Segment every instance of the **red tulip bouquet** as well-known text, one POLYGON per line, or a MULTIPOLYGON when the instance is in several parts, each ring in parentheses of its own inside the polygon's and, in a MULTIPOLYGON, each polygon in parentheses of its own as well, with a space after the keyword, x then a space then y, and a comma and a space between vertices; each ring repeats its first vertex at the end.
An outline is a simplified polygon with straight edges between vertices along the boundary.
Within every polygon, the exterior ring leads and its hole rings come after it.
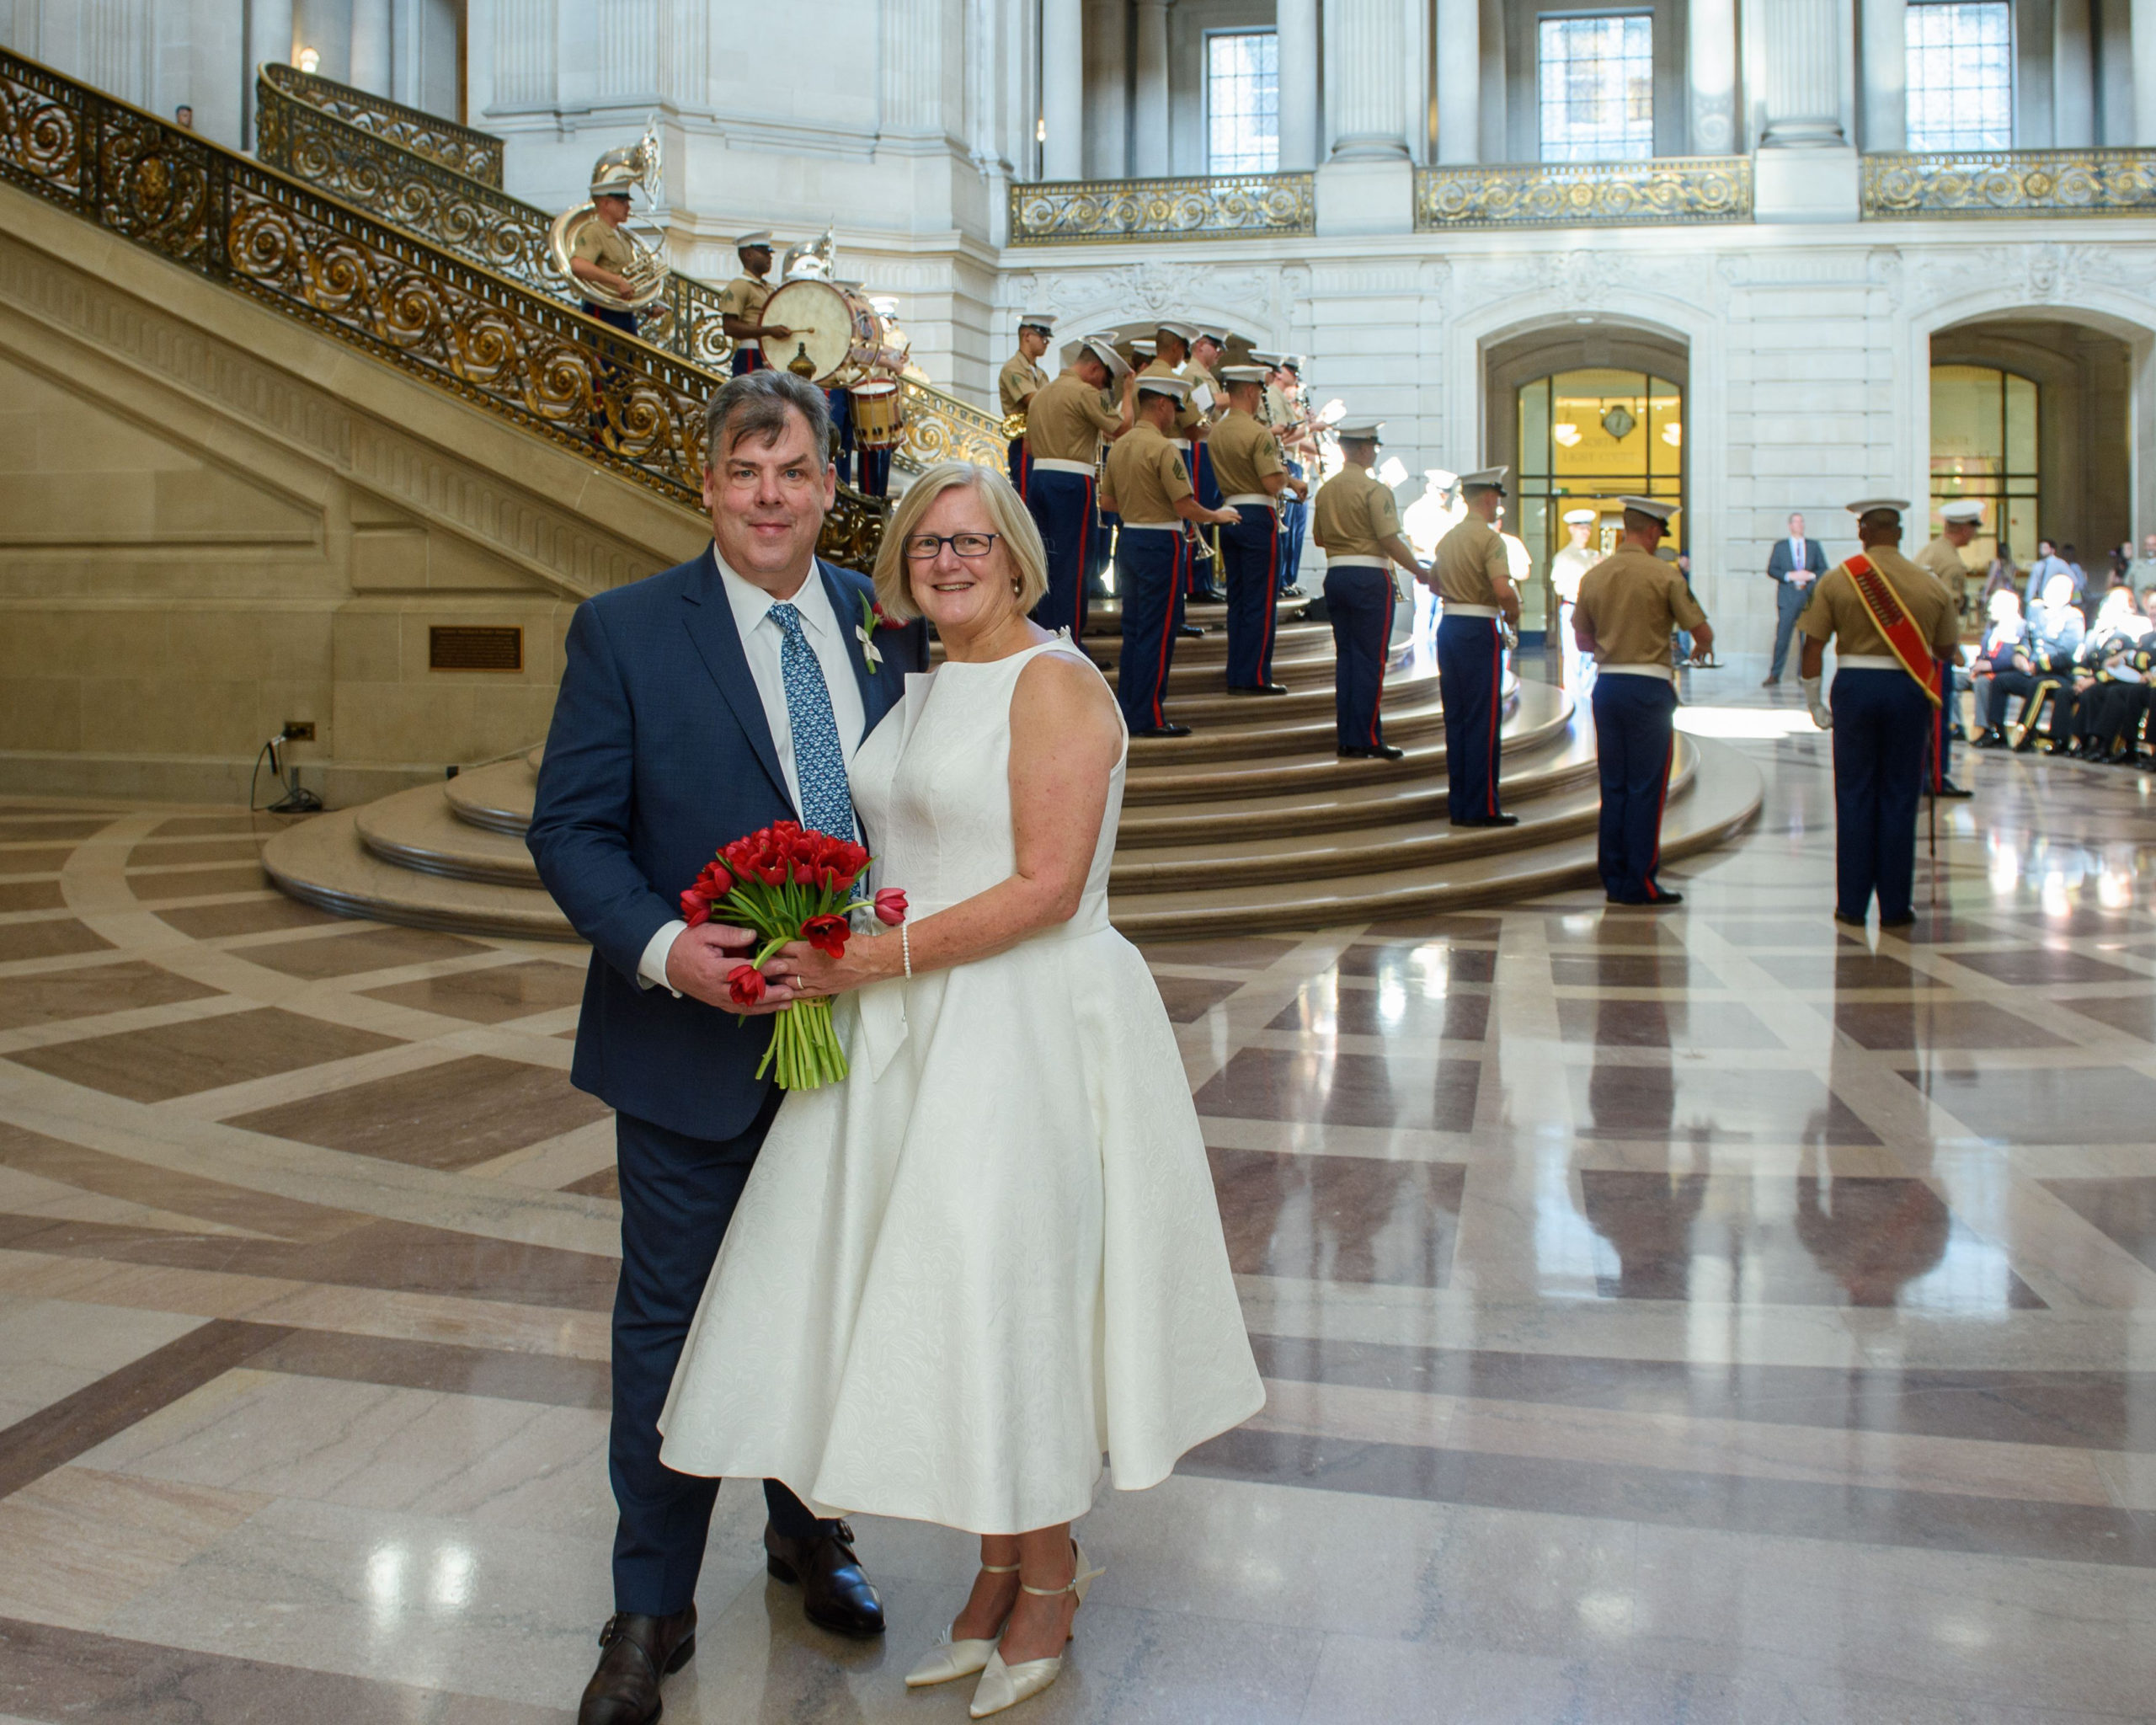
MULTIPOLYGON (((681 914, 691 927, 716 917, 750 927, 764 939, 751 959, 734 967, 728 980, 733 1001, 744 1008, 762 1001, 768 985, 760 967, 786 943, 800 939, 833 958, 842 955, 851 932, 851 916, 868 910, 888 927, 903 922, 907 907, 904 892, 887 888, 867 899, 853 898, 854 885, 872 859, 861 846, 782 820, 725 846, 680 897, 681 914)), ((796 1000, 777 1014, 772 1041, 755 1076, 776 1067, 775 1080, 784 1089, 808 1089, 846 1077, 848 1066, 832 1027, 829 999, 796 1000)))

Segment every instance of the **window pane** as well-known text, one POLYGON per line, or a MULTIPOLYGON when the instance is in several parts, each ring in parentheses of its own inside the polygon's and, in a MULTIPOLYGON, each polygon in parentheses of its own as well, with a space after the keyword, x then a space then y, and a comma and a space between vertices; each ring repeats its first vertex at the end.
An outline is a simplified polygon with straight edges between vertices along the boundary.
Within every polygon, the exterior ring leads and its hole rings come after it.
POLYGON ((2012 35, 2009 0, 1919 0, 1906 11, 1907 137, 1910 151, 1972 151, 2012 147, 2012 35))
POLYGON ((2040 393, 2033 381, 1998 369, 1967 365, 1935 365, 1930 372, 1932 422, 1930 537, 1940 531, 1939 509, 1950 499, 1973 497, 1985 501, 1985 517, 1972 551, 1980 563, 1988 563, 2001 534, 2010 542, 2014 556, 2024 568, 2033 558, 2040 483, 2036 439, 2040 393))
POLYGON ((1274 172, 1278 165, 1277 109, 1277 37, 1273 31, 1214 33, 1207 37, 1208 172, 1215 174, 1274 172))
POLYGON ((1652 20, 1645 15, 1571 16, 1538 19, 1538 67, 1541 159, 1552 162, 1637 160, 1651 158, 1653 149, 1652 20))

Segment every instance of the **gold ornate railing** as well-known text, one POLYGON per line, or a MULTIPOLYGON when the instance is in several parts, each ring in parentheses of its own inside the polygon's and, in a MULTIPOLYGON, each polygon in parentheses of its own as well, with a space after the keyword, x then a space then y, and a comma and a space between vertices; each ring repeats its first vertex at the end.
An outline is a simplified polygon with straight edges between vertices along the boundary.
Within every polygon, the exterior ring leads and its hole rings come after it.
POLYGON ((2021 216, 2038 213, 2148 215, 2156 212, 2156 150, 2093 149, 1869 154, 1861 162, 1860 215, 1866 219, 2021 216))
POLYGON ((1753 208, 1751 161, 1744 157, 1659 158, 1639 162, 1438 166, 1417 169, 1414 184, 1414 223, 1418 231, 1505 226, 1630 225, 1748 221, 1753 208))
MULTIPOLYGON (((14 54, 0 49, 0 178, 536 435, 543 436, 693 510, 700 507, 705 405, 719 380, 714 373, 665 353, 252 160, 14 54)), ((825 527, 825 553, 856 563, 872 553, 889 505, 849 492, 825 527)))
POLYGON ((1315 232, 1314 176, 1305 173, 1083 182, 1043 182, 1010 187, 1010 243, 1014 245, 1114 241, 1133 238, 1171 239, 1307 235, 1315 232))
POLYGON ((503 184, 503 143, 499 138, 334 81, 273 61, 259 68, 258 94, 265 87, 388 141, 438 165, 499 190, 503 184))
MULTIPOLYGON (((263 161, 446 250, 513 279, 528 290, 575 307, 582 301, 548 259, 549 213, 454 170, 374 128, 358 126, 343 114, 314 105, 321 91, 359 95, 343 86, 271 65, 258 81, 259 152, 263 161)), ((920 380, 905 382, 905 440, 896 454, 903 464, 916 470, 947 457, 1000 464, 1006 450, 999 419, 920 380)), ((664 298, 639 315, 643 339, 716 373, 723 372, 733 357, 715 288, 677 270, 671 273, 664 298)))

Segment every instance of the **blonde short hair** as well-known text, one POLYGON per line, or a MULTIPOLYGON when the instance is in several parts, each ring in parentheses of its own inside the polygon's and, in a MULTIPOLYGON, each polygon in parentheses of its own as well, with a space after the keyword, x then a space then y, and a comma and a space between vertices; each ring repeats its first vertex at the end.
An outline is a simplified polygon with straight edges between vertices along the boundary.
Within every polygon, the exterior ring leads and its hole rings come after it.
POLYGON ((916 531, 921 518, 937 497, 954 486, 970 486, 979 495, 1014 569, 1017 585, 1014 606, 1022 614, 1031 612, 1049 590, 1045 547, 1030 513, 1006 477, 1001 472, 965 462, 952 461, 937 464, 921 475, 905 492, 883 534, 873 574, 879 604, 894 620, 909 622, 922 615, 911 590, 910 567, 903 552, 905 540, 916 531))

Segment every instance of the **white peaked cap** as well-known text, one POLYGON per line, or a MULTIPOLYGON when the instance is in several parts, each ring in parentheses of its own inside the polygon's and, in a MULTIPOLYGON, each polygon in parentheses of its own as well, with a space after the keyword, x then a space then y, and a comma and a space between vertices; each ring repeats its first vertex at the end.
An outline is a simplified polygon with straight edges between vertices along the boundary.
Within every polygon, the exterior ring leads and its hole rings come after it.
POLYGON ((734 243, 737 251, 756 248, 771 248, 774 243, 772 232, 769 230, 760 230, 739 236, 734 243))
POLYGON ((1333 427, 1336 435, 1342 440, 1358 441, 1380 441, 1385 422, 1373 419, 1343 419, 1333 427))
POLYGON ((1591 508, 1579 508, 1566 511, 1562 516, 1562 521, 1568 525, 1591 525, 1598 520, 1598 512, 1591 508))
POLYGON ((1460 483, 1463 489, 1479 488, 1502 489, 1509 470, 1508 466, 1498 466, 1461 474, 1460 483))
POLYGON ((1622 495, 1617 499, 1625 510, 1646 515, 1666 525, 1678 506, 1673 500, 1636 495, 1622 495))
POLYGON ((1977 523, 1983 521, 1984 507, 1983 499, 1970 498, 1951 500, 1942 506, 1940 513, 1945 521, 1959 523, 1977 523))
POLYGON ((1046 330, 1052 329, 1057 320, 1055 314, 1031 312, 1021 312, 1017 321, 1020 327, 1033 327, 1046 330))
POLYGON ((1868 499, 1853 502, 1846 506, 1848 512, 1860 517, 1870 513, 1885 511, 1898 514, 1907 513, 1911 505, 1906 499, 1868 499))
POLYGON ((1268 374, 1265 367, 1257 365, 1233 365, 1223 367, 1220 373, 1223 382, 1229 384, 1263 384, 1268 374))
POLYGON ((1187 380, 1171 376, 1155 375, 1140 377, 1138 386, 1140 393, 1150 393, 1168 396, 1180 403, 1187 399, 1192 385, 1187 380))

